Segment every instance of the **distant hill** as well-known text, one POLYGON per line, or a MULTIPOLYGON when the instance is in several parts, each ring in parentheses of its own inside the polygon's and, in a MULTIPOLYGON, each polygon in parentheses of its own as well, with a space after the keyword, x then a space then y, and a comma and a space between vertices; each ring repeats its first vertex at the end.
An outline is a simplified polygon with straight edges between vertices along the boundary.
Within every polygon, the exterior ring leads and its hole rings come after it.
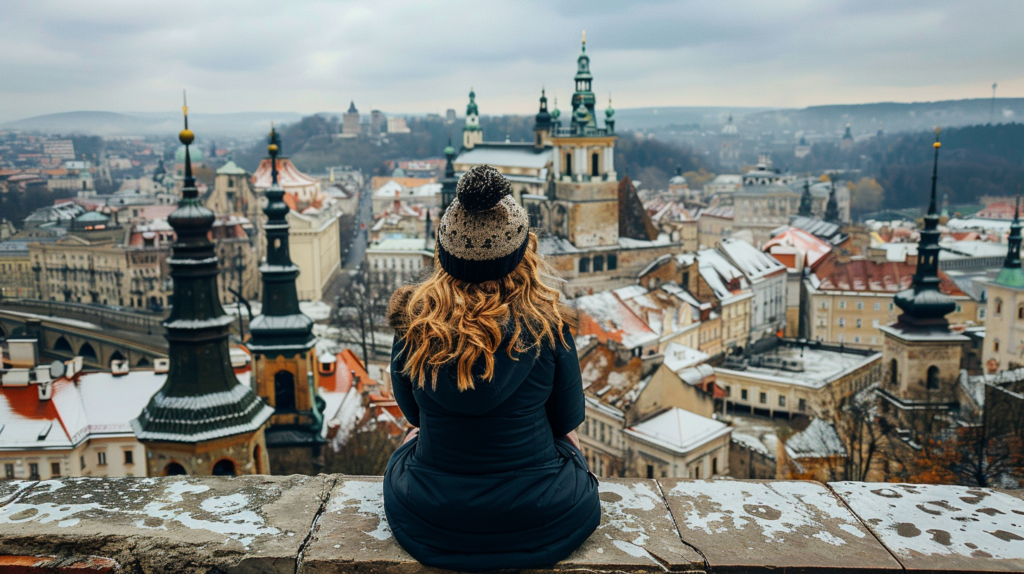
MULTIPOLYGON (((177 133, 182 124, 180 112, 153 113, 149 112, 122 113, 99 111, 78 111, 43 115, 1 124, 0 129, 14 129, 51 134, 125 135, 164 135, 177 133)), ((240 112, 220 114, 191 113, 189 117, 191 127, 207 136, 218 137, 254 137, 269 131, 270 122, 285 123, 297 122, 302 118, 301 114, 290 112, 240 112)))
POLYGON ((951 127, 1018 122, 1024 121, 1024 98, 997 98, 994 107, 992 99, 978 99, 909 103, 874 103, 870 104, 814 106, 802 109, 785 109, 762 111, 742 115, 742 119, 738 122, 740 133, 755 134, 770 132, 794 132, 802 130, 830 134, 840 134, 849 122, 852 134, 875 134, 880 127, 887 133, 915 132, 930 130, 936 126, 951 127))

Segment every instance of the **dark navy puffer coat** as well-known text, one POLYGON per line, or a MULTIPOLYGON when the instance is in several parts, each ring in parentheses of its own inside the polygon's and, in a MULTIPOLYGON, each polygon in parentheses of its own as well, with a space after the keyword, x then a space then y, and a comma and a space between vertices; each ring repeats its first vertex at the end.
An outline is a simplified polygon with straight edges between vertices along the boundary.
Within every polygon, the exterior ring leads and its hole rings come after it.
POLYGON ((418 387, 402 374, 404 341, 397 336, 392 351, 391 377, 396 400, 410 424, 420 427, 419 436, 395 450, 384 476, 384 506, 391 529, 401 546, 424 565, 463 571, 547 567, 571 554, 598 526, 601 514, 597 480, 589 472, 581 452, 562 438, 584 421, 584 397, 578 358, 573 340, 566 329, 567 349, 558 344, 539 353, 526 353, 513 361, 503 349, 495 358, 494 379, 488 382, 475 381, 475 390, 458 391, 455 367, 441 370, 436 389, 418 387))

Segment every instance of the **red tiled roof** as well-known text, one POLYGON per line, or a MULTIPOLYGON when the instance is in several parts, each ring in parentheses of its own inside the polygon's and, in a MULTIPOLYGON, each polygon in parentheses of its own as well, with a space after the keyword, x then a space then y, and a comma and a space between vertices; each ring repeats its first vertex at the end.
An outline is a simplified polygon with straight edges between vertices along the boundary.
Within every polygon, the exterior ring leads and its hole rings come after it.
MULTIPOLYGON (((844 263, 839 262, 833 256, 825 261, 816 273, 821 282, 818 289, 825 291, 833 290, 895 293, 910 287, 917 265, 904 262, 875 262, 864 259, 854 259, 844 263)), ((944 272, 939 271, 940 281, 940 291, 951 296, 961 296, 965 295, 944 272)))

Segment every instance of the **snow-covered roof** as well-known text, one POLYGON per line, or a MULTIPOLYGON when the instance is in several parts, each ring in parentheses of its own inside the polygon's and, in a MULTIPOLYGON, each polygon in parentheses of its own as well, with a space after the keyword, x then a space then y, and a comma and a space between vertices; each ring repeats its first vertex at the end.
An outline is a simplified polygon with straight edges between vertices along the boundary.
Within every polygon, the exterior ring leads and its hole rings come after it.
POLYGON ((614 293, 605 291, 575 299, 575 303, 580 313, 580 333, 586 335, 595 335, 602 343, 610 339, 617 341, 629 349, 656 342, 659 336, 622 301, 616 297, 614 293))
POLYGON ((713 249, 706 249, 698 252, 697 256, 699 273, 709 286, 719 300, 727 300, 735 295, 728 287, 727 283, 737 279, 741 279, 745 276, 724 257, 717 251, 713 249))
POLYGON ((846 348, 841 351, 836 348, 820 348, 812 346, 788 345, 783 344, 770 351, 758 356, 777 358, 780 366, 755 366, 751 363, 742 372, 720 367, 716 368, 716 372, 751 378, 760 378, 775 382, 798 385, 810 388, 821 388, 847 374, 881 359, 883 353, 872 353, 850 348, 846 348), (788 361, 799 365, 802 371, 785 370, 781 366, 781 361, 788 361))
POLYGON ((806 429, 791 436, 785 443, 786 452, 789 457, 794 459, 823 458, 835 456, 844 456, 846 452, 844 445, 833 425, 819 418, 814 418, 806 429))
POLYGON ((664 365, 674 372, 678 372, 685 369, 701 364, 708 360, 710 356, 703 352, 675 342, 667 344, 664 353, 664 365))
POLYGON ((478 144, 471 149, 465 150, 455 158, 454 163, 460 164, 483 165, 489 165, 501 167, 515 167, 531 169, 542 169, 551 163, 553 151, 549 148, 538 150, 532 144, 514 144, 510 145, 502 144, 478 144))
POLYGON ((756 280, 786 269, 778 260, 763 252, 747 242, 733 239, 722 239, 721 248, 730 261, 751 281, 756 280))
POLYGON ((77 382, 59 379, 53 383, 52 397, 49 401, 39 400, 37 384, 20 387, 7 385, 0 387, 0 423, 4 426, 0 436, 0 450, 53 449, 70 448, 91 438, 107 435, 129 435, 133 433, 129 422, 138 416, 150 399, 163 384, 167 374, 157 374, 152 371, 132 371, 121 377, 105 372, 82 374, 77 382), (41 433, 45 427, 50 429, 46 434, 41 433))
POLYGON ((734 431, 731 435, 732 441, 737 443, 746 448, 752 450, 769 458, 774 460, 776 457, 775 452, 767 447, 764 442, 752 435, 734 431))
POLYGON ((718 438, 729 435, 732 428, 722 422, 674 407, 631 427, 627 428, 624 432, 642 441, 679 454, 686 454, 718 438))

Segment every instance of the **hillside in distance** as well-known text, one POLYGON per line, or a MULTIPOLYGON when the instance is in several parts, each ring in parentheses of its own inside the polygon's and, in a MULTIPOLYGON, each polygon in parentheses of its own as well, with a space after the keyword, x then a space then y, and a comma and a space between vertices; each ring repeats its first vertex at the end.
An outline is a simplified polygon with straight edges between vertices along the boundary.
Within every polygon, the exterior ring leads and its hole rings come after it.
MULTIPOLYGON (((102 111, 77 111, 42 115, 0 124, 0 129, 13 129, 46 134, 80 134, 104 136, 125 135, 152 136, 163 136, 176 134, 181 128, 182 120, 180 111, 166 112, 142 112, 122 113, 102 111)), ((228 137, 251 138, 267 132, 271 122, 299 122, 301 114, 290 112, 246 112, 215 114, 194 112, 189 115, 190 127, 211 137, 228 137)))

